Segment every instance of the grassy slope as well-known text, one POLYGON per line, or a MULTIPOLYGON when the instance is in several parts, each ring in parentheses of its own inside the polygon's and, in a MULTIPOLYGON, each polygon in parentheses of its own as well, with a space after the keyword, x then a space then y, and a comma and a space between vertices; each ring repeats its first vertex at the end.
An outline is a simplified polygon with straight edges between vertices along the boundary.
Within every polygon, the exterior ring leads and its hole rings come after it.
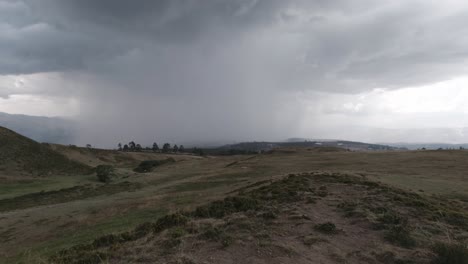
POLYGON ((87 166, 69 159, 63 155, 56 152, 51 149, 46 145, 38 143, 34 141, 5 128, 0 127, 0 174, 28 174, 44 176, 45 175, 79 173, 85 173, 89 171, 90 167, 87 166))
MULTIPOLYGON (((241 156, 202 158, 187 156, 174 156, 179 162, 158 168, 154 172, 146 174, 137 174, 131 171, 130 162, 119 163, 113 153, 106 152, 104 156, 98 153, 93 156, 87 154, 86 158, 97 163, 102 162, 103 158, 114 164, 119 164, 117 182, 128 181, 143 184, 144 187, 133 192, 120 192, 109 195, 94 196, 62 203, 7 212, 0 214, 0 253, 10 261, 21 253, 21 259, 25 262, 40 255, 50 255, 62 248, 81 243, 85 243, 102 234, 96 231, 118 232, 130 229, 136 225, 157 218, 162 212, 183 209, 191 209, 203 203, 224 197, 227 193, 258 181, 274 179, 284 174, 308 171, 336 171, 357 174, 364 174, 380 181, 415 190, 424 190, 426 194, 458 195, 462 196, 468 192, 465 173, 468 164, 465 160, 468 154, 464 151, 420 152, 388 152, 378 153, 322 152, 299 150, 291 152, 254 156, 241 156)), ((21 183, 16 183, 21 195, 27 192, 37 192, 54 189, 45 182, 36 189, 33 183, 26 183, 23 189, 21 183)), ((99 185, 94 179, 77 175, 80 185, 86 184, 99 185)), ((167 157, 159 154, 145 154, 144 159, 158 159, 167 157)), ((12 193, 9 198, 16 196, 12 193)))
POLYGON ((203 263, 213 261, 217 263, 241 263, 250 257, 249 263, 309 263, 313 261, 324 263, 428 263, 435 257, 430 248, 437 242, 445 243, 448 236, 457 241, 465 241, 468 230, 468 215, 457 211, 456 205, 376 183, 355 176, 319 173, 303 173, 299 176, 293 175, 235 196, 200 207, 193 211, 175 214, 139 226, 133 231, 101 237, 88 244, 79 245, 52 257, 53 263, 100 263, 106 261, 113 263, 203 263))

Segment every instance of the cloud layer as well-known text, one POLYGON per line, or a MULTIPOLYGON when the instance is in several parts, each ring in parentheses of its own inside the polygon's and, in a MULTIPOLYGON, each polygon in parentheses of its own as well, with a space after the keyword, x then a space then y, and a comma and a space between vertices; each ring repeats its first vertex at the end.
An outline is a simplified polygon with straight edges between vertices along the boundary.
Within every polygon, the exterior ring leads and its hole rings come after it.
POLYGON ((80 107, 64 108, 68 111, 75 110, 82 125, 82 140, 104 145, 132 137, 147 141, 159 138, 166 140, 233 140, 280 139, 299 134, 306 136, 317 131, 318 122, 337 111, 344 112, 345 116, 364 115, 370 123, 376 115, 376 106, 369 111, 369 101, 355 102, 358 97, 376 91, 388 92, 413 86, 427 86, 464 75, 467 71, 468 45, 467 4, 462 1, 401 1, 381 2, 366 0, 351 1, 337 0, 294 1, 274 0, 163 0, 159 1, 91 0, 0 0, 0 97, 7 98, 13 95, 25 95, 79 103, 80 107), (309 111, 320 105, 328 105, 326 111, 309 111))

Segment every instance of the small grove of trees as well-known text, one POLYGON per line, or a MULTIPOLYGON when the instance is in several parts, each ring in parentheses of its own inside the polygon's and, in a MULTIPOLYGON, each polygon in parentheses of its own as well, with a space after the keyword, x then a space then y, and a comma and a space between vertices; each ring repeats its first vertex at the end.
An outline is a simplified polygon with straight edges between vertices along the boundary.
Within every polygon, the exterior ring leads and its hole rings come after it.
POLYGON ((117 147, 119 151, 130 152, 140 152, 144 150, 149 151, 167 153, 176 153, 185 152, 185 149, 183 145, 178 146, 176 143, 173 147, 170 143, 167 143, 163 144, 161 150, 159 146, 155 141, 150 149, 150 147, 144 147, 143 149, 142 145, 138 144, 133 141, 132 141, 127 144, 122 145, 122 143, 118 143, 117 147))
POLYGON ((202 149, 195 147, 194 147, 192 151, 192 153, 200 156, 204 156, 205 154, 203 150, 204 149, 202 149))

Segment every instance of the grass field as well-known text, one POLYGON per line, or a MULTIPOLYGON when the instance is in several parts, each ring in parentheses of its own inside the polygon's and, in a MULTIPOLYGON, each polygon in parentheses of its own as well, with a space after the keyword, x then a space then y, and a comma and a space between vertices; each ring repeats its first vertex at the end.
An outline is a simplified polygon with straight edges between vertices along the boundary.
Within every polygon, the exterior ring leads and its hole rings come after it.
POLYGON ((96 176, 79 174, 75 175, 13 179, 9 177, 7 183, 0 183, 0 205, 5 204, 0 212, 0 261, 7 263, 34 263, 46 259, 60 250, 76 245, 90 242, 102 235, 127 231, 142 223, 155 220, 167 213, 182 210, 191 210, 200 205, 223 198, 231 192, 261 181, 267 182, 279 179, 287 174, 309 172, 328 172, 349 174, 408 190, 427 196, 454 199, 461 202, 461 207, 466 210, 466 204, 462 201, 468 201, 468 151, 354 152, 341 151, 325 152, 312 149, 293 149, 265 154, 246 156, 231 156, 201 157, 186 155, 173 155, 177 162, 164 165, 148 173, 134 173, 133 169, 139 161, 150 159, 165 159, 168 155, 145 153, 124 155, 112 151, 90 152, 59 146, 55 148, 64 155, 81 162, 86 161, 88 165, 109 164, 116 166, 116 179, 110 184, 116 185, 126 182, 139 188, 115 188, 109 191, 109 185, 98 182, 96 176), (71 196, 69 189, 75 188, 71 196))

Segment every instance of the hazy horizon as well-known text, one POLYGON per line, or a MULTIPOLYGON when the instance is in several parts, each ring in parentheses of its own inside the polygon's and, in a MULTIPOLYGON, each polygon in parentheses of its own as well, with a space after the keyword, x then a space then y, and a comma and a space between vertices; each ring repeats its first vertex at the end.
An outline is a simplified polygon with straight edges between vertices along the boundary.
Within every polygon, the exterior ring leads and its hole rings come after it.
POLYGON ((72 120, 73 143, 111 147, 118 143, 134 139, 143 142, 205 142, 278 141, 293 137, 352 140, 361 142, 468 143, 468 73, 467 3, 460 1, 403 1, 379 2, 364 0, 350 2, 341 0, 324 1, 236 0, 179 1, 69 0, 0 0, 0 103, 0 112, 47 117, 57 116, 72 120))

